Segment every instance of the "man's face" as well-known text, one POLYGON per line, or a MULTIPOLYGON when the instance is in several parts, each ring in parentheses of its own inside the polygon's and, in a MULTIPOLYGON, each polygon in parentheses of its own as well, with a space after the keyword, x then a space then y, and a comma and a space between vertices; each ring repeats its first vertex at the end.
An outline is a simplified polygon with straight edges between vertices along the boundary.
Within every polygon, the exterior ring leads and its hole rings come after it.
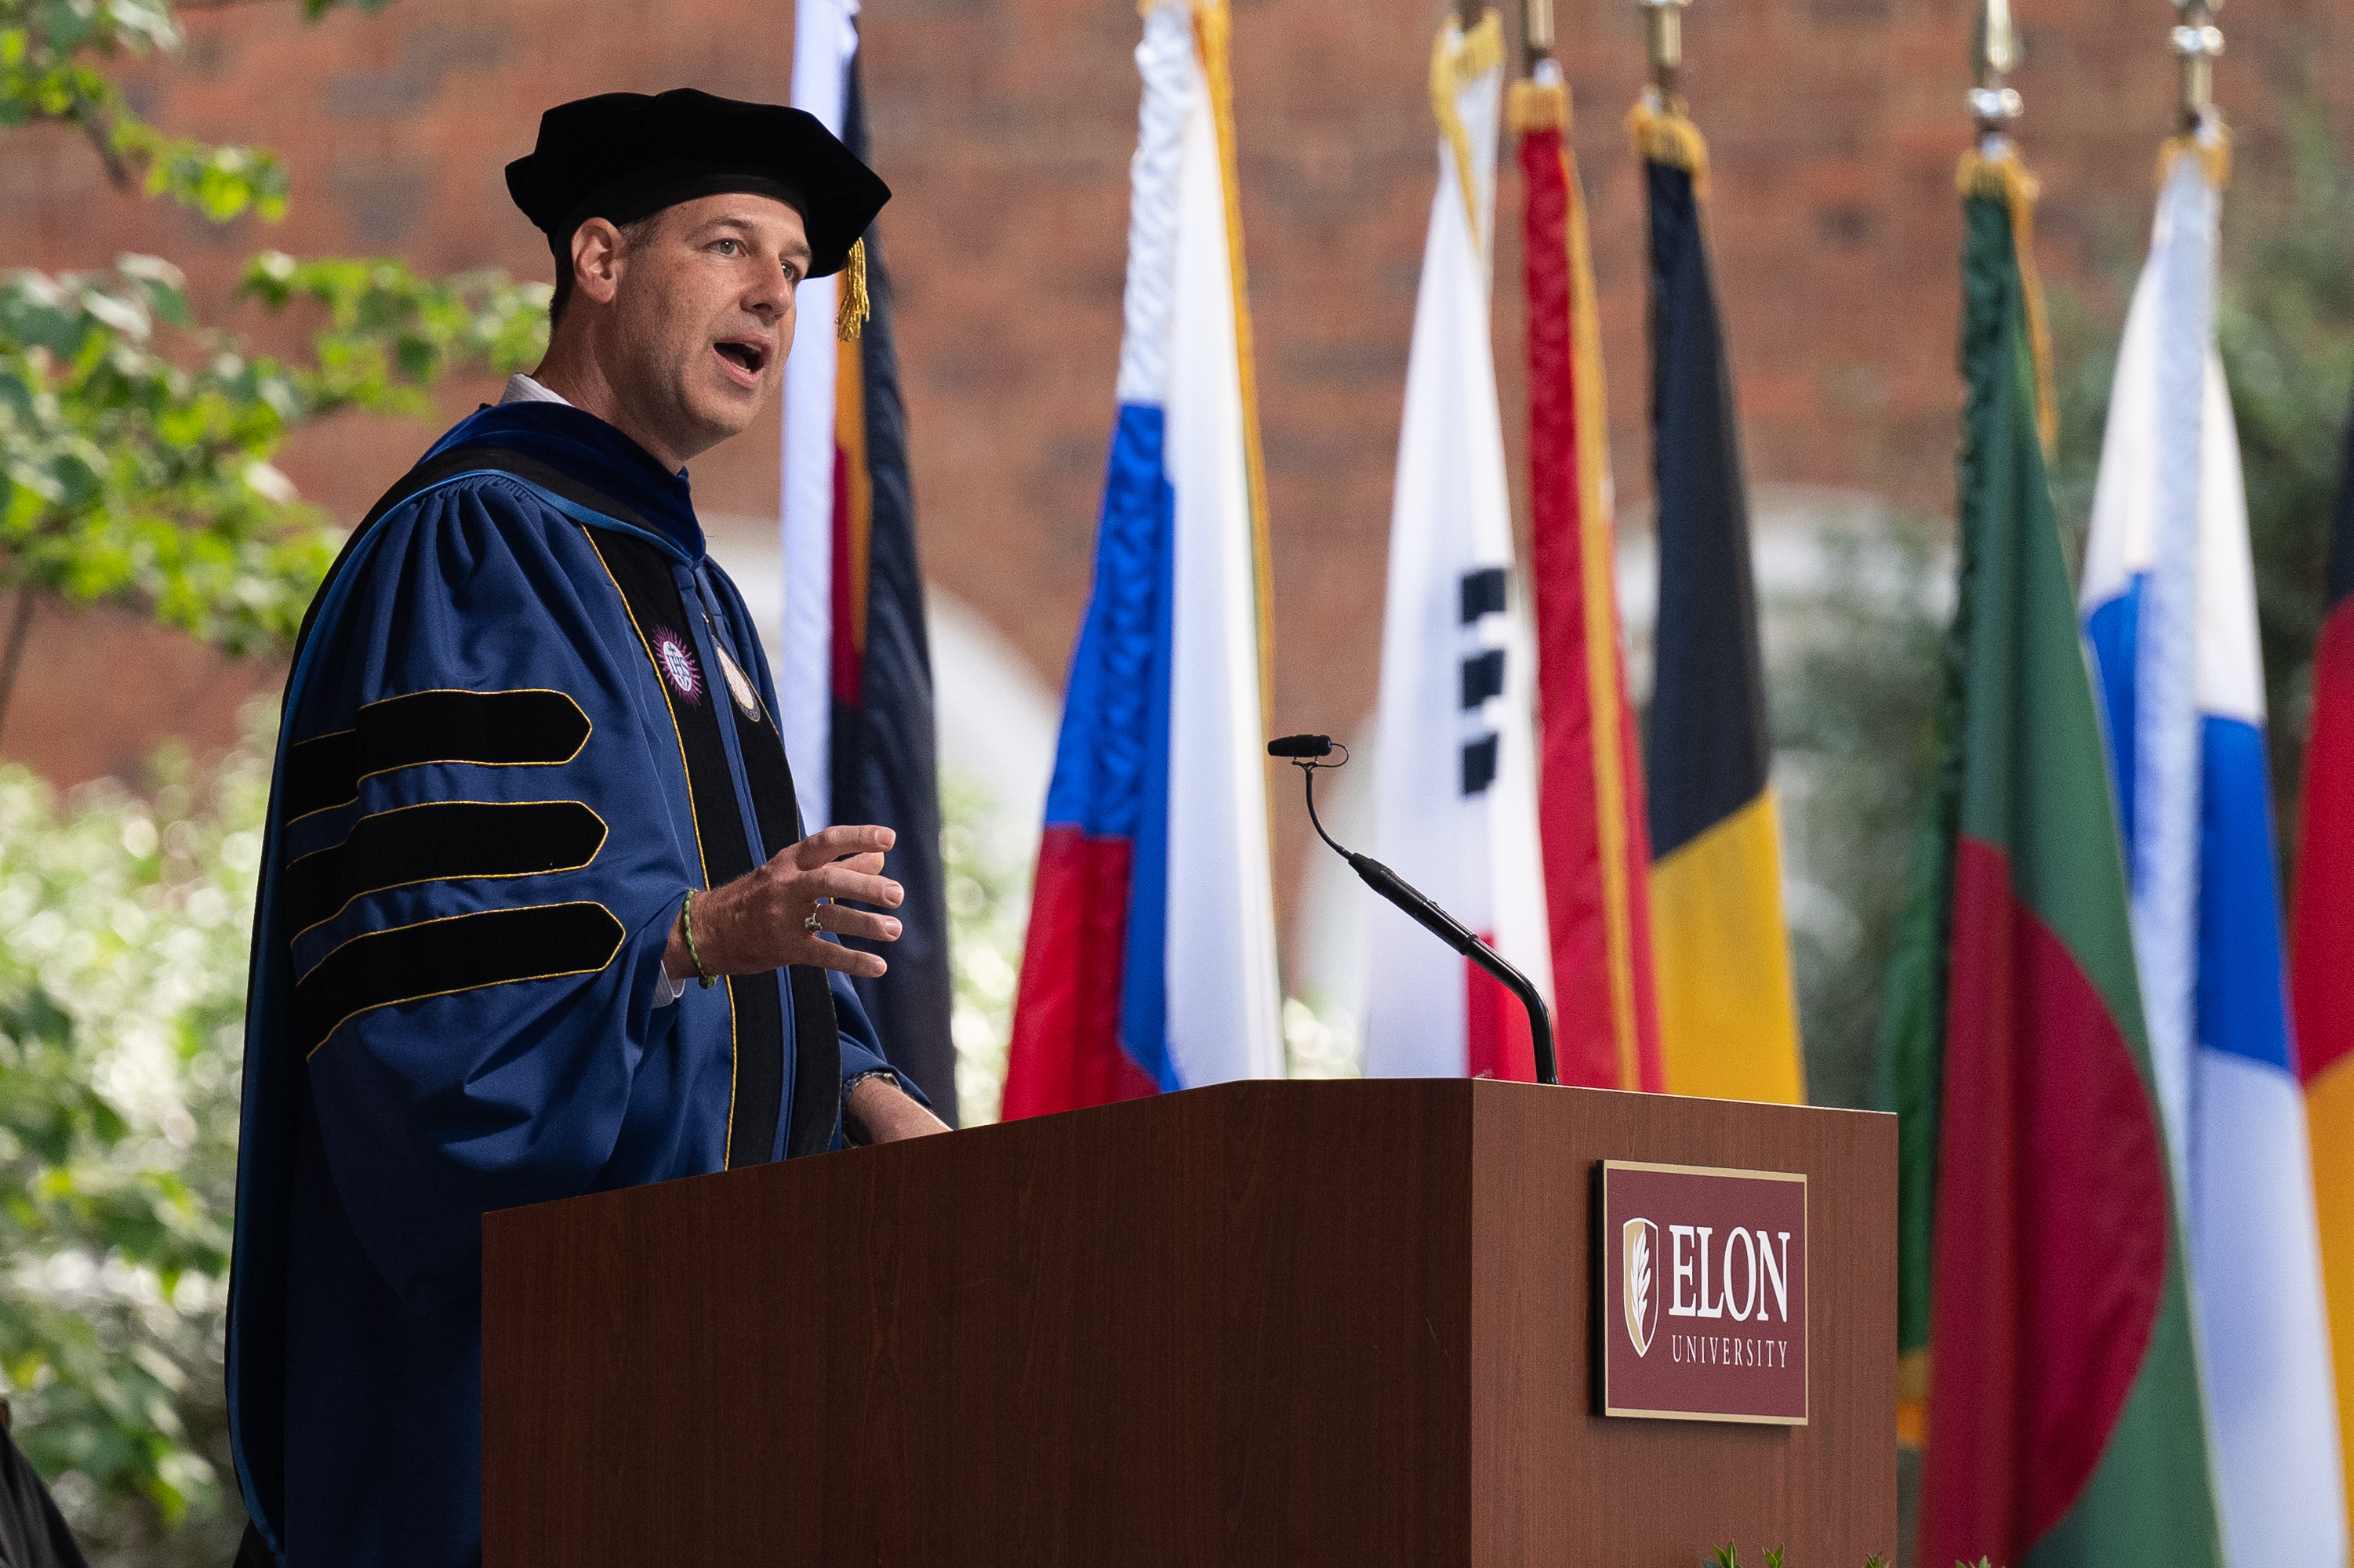
POLYGON ((747 429, 779 378, 794 328, 794 287, 808 272, 810 251, 801 214, 779 200, 753 195, 722 194, 681 203, 660 212, 636 231, 619 259, 609 353, 602 355, 615 395, 673 452, 690 457, 747 429))

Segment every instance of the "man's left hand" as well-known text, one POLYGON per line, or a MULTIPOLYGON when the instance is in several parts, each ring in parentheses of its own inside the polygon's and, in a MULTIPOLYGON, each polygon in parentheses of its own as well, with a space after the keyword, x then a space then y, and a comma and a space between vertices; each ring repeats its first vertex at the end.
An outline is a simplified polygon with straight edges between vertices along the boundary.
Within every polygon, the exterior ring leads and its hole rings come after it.
POLYGON ((876 1144, 949 1131, 947 1125, 905 1092, 887 1076, 877 1075, 864 1077, 855 1085, 844 1107, 847 1130, 854 1143, 876 1144))

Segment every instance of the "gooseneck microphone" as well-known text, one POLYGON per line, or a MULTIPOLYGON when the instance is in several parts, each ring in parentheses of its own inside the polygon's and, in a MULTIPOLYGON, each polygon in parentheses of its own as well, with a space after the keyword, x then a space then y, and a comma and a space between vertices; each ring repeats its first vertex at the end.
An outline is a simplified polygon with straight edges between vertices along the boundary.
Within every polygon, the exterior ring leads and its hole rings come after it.
POLYGON ((1447 912, 1379 861, 1342 847, 1323 828, 1313 800, 1313 775, 1320 767, 1344 766, 1348 758, 1347 747, 1340 745, 1341 763, 1324 762, 1337 747, 1328 736, 1302 734, 1276 738, 1267 747, 1269 756, 1289 760, 1304 774, 1306 805, 1312 825, 1324 842, 1344 859, 1368 886, 1510 990, 1522 1002, 1529 1018, 1538 1081, 1553 1086, 1559 1084, 1552 1025, 1544 1001, 1528 978, 1447 912))

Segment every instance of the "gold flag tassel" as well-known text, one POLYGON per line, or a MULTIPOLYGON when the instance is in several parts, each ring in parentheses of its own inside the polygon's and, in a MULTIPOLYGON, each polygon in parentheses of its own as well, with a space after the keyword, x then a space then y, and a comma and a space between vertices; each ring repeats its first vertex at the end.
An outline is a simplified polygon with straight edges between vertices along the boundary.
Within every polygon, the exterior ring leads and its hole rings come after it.
POLYGON ((1681 67, 1681 11, 1689 0, 1639 0, 1647 25, 1648 83, 1625 122, 1639 158, 1681 170, 1691 175, 1695 196, 1704 201, 1708 196, 1708 161, 1705 139, 1687 116, 1680 89, 1681 67))
POLYGON ((1436 40, 1430 69, 1429 89, 1434 115, 1451 152, 1475 248, 1485 244, 1478 226, 1479 194, 1474 178, 1472 144, 1457 106, 1458 94, 1467 86, 1500 65, 1503 59, 1504 43, 1500 14, 1490 9, 1467 26, 1458 16, 1443 28, 1436 40))
POLYGON ((1644 160, 1683 170, 1691 175, 1694 193, 1703 200, 1708 196, 1708 155, 1705 141, 1696 125, 1684 115, 1681 100, 1655 107, 1654 94, 1647 91, 1629 111, 1625 123, 1639 156, 1644 160))
POLYGON ((836 326, 838 340, 845 342, 857 340, 871 313, 865 249, 862 238, 853 243, 848 252, 839 285, 836 326))

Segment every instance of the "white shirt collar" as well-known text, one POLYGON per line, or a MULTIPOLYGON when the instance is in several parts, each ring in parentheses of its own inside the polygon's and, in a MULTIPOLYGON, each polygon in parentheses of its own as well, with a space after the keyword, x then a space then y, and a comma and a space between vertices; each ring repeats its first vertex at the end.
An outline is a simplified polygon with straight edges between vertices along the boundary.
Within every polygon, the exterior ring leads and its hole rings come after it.
POLYGON ((510 375, 499 402, 501 406, 522 402, 545 402, 571 407, 568 400, 553 392, 528 375, 519 372, 510 375))

